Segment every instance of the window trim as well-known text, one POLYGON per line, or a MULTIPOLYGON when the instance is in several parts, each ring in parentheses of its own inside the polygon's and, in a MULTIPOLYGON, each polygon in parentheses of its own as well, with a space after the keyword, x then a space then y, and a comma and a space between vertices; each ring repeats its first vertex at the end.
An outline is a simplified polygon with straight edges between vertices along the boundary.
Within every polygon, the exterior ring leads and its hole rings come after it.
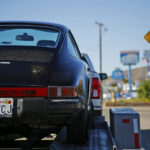
POLYGON ((67 32, 66 38, 67 42, 67 47, 69 55, 70 55, 75 58, 78 59, 79 59, 79 55, 77 53, 75 49, 76 49, 73 43, 71 38, 67 32))
POLYGON ((78 58, 82 59, 81 58, 81 54, 78 46, 73 35, 69 29, 68 35, 70 38, 72 42, 73 39, 73 44, 76 44, 74 46, 77 48, 75 50, 78 56, 78 58))
MULTIPOLYGON (((56 42, 55 46, 51 47, 52 48, 56 48, 57 47, 60 40, 60 39, 62 32, 60 29, 54 27, 50 27, 41 25, 42 26, 38 25, 13 25, 7 24, 9 25, 6 24, 4 25, 0 25, 0 28, 13 28, 11 29, 15 28, 13 29, 17 28, 15 29, 20 28, 35 29, 44 29, 51 30, 49 29, 54 30, 55 30, 59 32, 56 42)), ((19 45, 3 45, 6 46, 21 46, 19 45)), ((25 45, 27 48, 28 46, 29 45, 25 45)), ((0 45, 0 46, 4 46, 2 45, 0 45)), ((23 46, 25 46, 24 45, 20 45, 23 46)), ((30 48, 30 45, 29 46, 30 48)))

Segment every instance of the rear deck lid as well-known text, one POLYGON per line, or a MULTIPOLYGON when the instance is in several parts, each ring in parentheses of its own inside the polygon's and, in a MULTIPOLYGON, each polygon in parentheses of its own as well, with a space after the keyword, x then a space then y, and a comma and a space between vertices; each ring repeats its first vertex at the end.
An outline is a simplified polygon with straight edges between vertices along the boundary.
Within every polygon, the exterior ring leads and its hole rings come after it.
POLYGON ((48 48, 25 47, 0 47, 0 86, 2 85, 11 86, 31 85, 44 85, 48 83, 48 79, 54 56, 53 50, 52 50, 48 48))
POLYGON ((53 62, 54 56, 55 51, 57 50, 57 46, 59 42, 60 34, 60 30, 56 28, 32 25, 28 24, 28 25, 19 24, 21 25, 2 24, 4 25, 0 25, 0 86, 6 85, 10 86, 33 85, 40 85, 47 84, 52 62, 53 62))

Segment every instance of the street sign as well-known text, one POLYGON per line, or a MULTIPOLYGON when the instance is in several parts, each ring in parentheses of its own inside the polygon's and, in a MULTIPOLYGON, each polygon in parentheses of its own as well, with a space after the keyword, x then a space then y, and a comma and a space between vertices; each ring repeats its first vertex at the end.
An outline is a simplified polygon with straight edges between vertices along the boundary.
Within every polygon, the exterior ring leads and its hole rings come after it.
POLYGON ((144 59, 148 60, 149 62, 150 60, 150 50, 144 50, 144 59))
POLYGON ((149 73, 149 69, 150 55, 150 50, 144 50, 144 58, 142 58, 146 61, 147 65, 147 79, 148 78, 150 77, 150 74, 148 74, 149 73))
POLYGON ((150 43, 150 30, 149 33, 148 31, 144 37, 146 41, 150 43))
POLYGON ((121 68, 116 68, 112 73, 112 78, 116 80, 124 79, 125 77, 125 75, 123 71, 121 70, 119 69, 121 68))
POLYGON ((143 63, 148 63, 150 61, 148 60, 143 57, 142 60, 143 63))
POLYGON ((121 63, 124 65, 136 65, 136 63, 138 63, 140 58, 139 57, 139 51, 121 51, 120 54, 121 63))

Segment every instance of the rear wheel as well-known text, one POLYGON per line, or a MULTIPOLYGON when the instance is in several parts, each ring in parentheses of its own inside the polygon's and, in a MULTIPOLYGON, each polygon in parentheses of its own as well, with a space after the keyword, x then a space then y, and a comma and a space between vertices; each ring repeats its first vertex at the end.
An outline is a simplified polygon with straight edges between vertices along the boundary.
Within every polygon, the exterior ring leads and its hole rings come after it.
POLYGON ((95 112, 94 110, 94 115, 97 116, 102 116, 102 110, 96 110, 95 112))
POLYGON ((102 115, 102 111, 101 109, 99 114, 100 114, 101 117, 102 115))
POLYGON ((88 112, 86 111, 82 111, 80 115, 78 120, 75 120, 77 121, 73 124, 69 124, 67 128, 67 138, 69 143, 74 144, 85 144, 87 142, 88 138, 88 112))

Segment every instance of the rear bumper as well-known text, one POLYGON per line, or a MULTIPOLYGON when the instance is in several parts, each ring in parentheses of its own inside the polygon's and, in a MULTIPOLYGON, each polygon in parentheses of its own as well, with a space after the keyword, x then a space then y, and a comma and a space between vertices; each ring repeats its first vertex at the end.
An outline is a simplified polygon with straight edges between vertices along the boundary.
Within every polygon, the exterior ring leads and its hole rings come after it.
POLYGON ((100 109, 101 111, 102 107, 102 100, 100 99, 92 99, 93 106, 94 110, 99 110, 100 109))
POLYGON ((92 99, 93 105, 94 114, 97 115, 102 115, 102 100, 100 99, 92 99))
POLYGON ((13 113, 11 118, 0 118, 0 127, 16 125, 18 126, 21 125, 33 128, 42 128, 40 129, 49 128, 54 128, 59 125, 62 125, 70 123, 71 121, 75 121, 75 120, 78 115, 81 110, 82 112, 82 106, 80 100, 80 99, 56 99, 36 98, 17 98, 19 99, 14 99, 13 109, 13 113))
POLYGON ((100 107, 94 107, 94 111, 101 111, 102 109, 102 107, 98 106, 100 107))

